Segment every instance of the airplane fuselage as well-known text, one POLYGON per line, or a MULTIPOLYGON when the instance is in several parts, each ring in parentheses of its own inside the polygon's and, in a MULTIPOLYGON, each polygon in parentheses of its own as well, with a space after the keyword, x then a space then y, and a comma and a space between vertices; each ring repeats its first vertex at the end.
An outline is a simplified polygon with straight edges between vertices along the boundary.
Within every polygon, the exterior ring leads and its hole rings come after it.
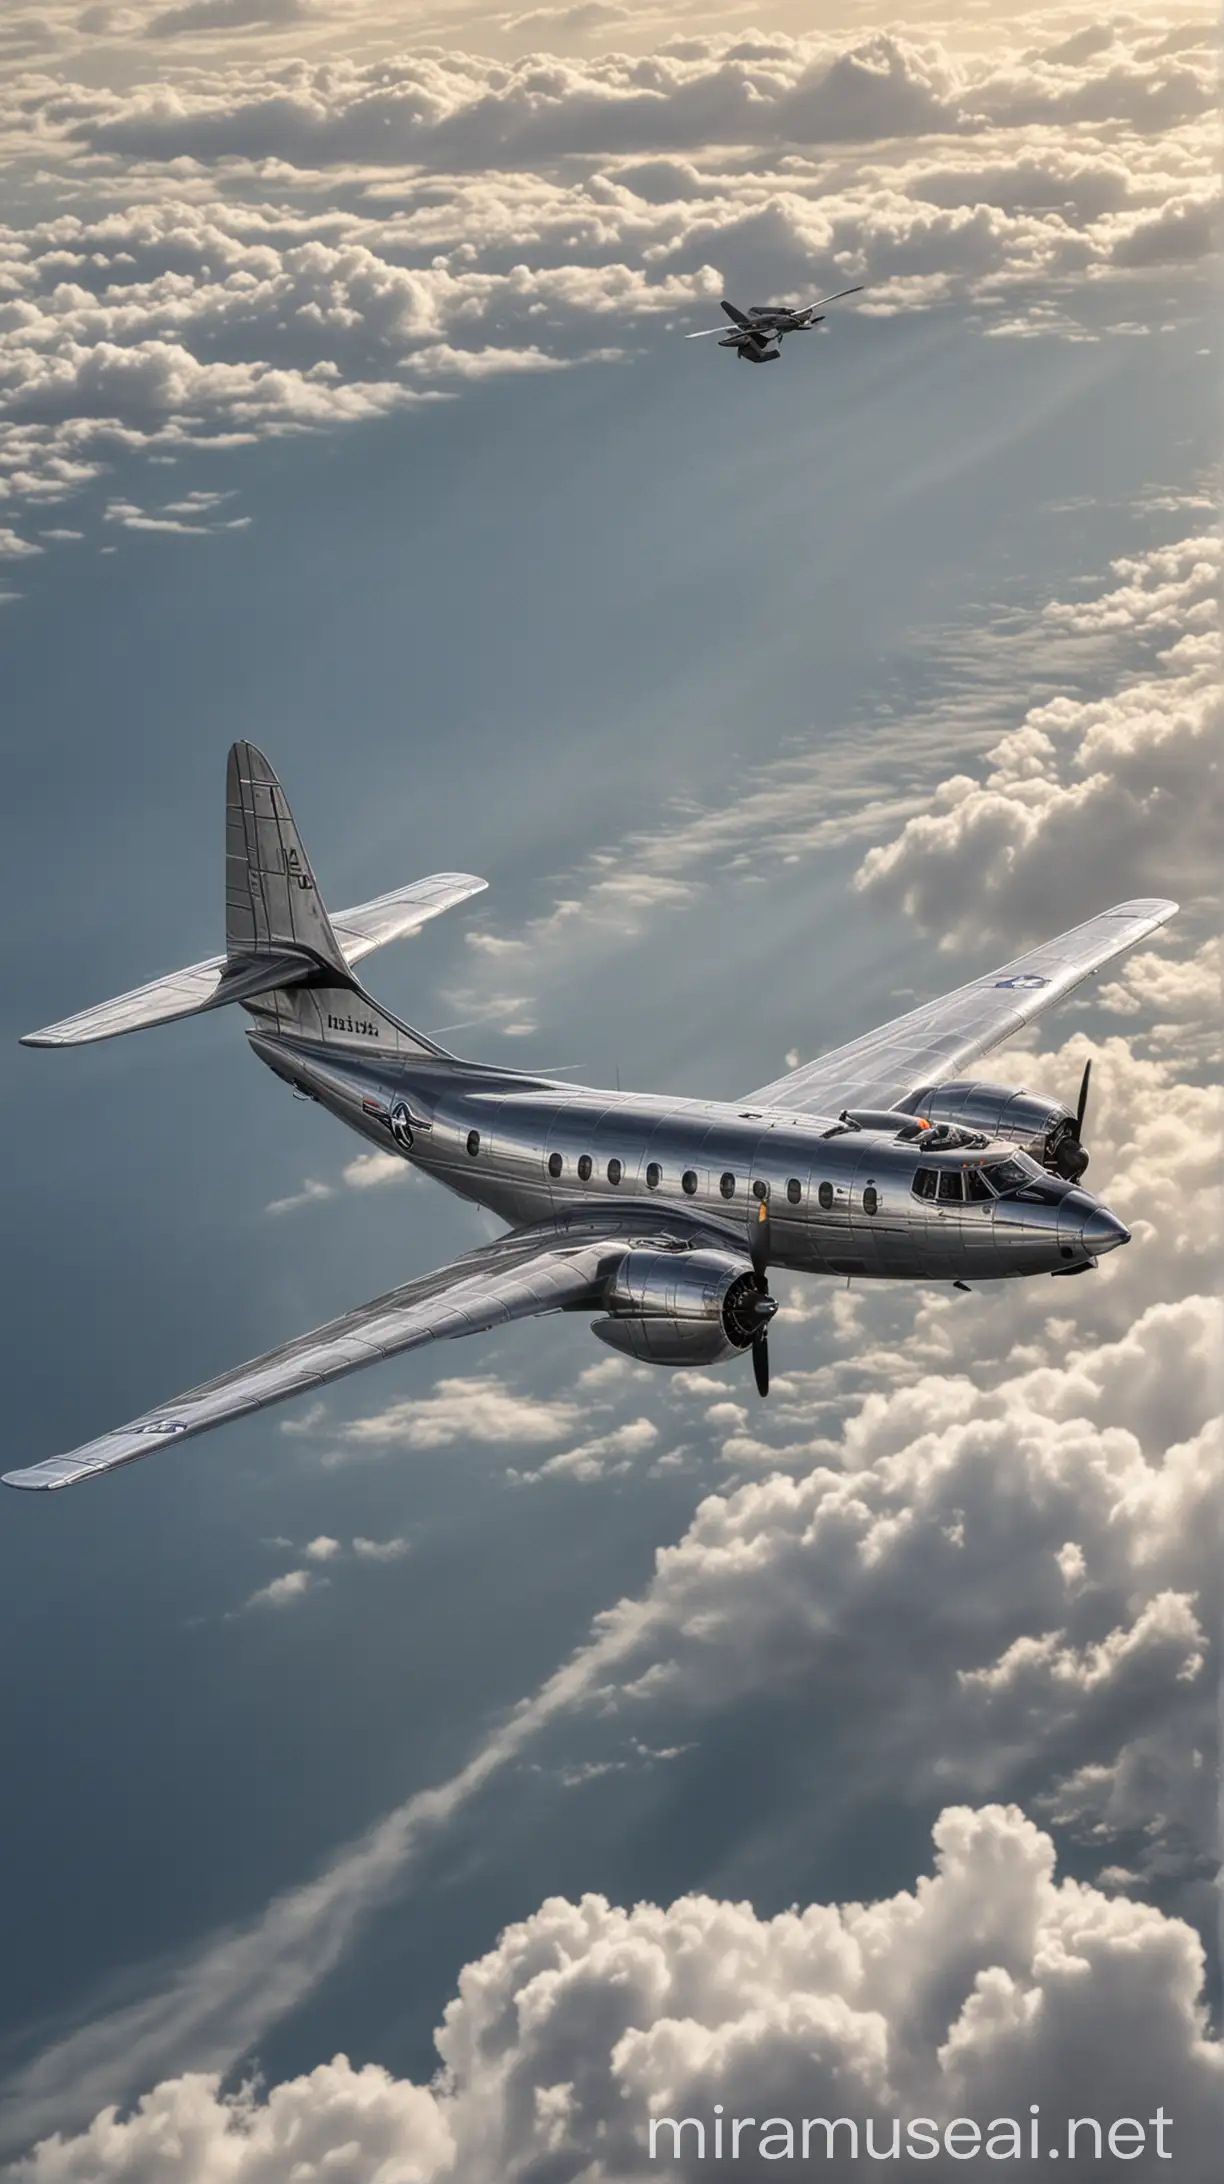
POLYGON ((598 1220, 608 1209, 640 1208, 642 1225, 695 1222, 737 1250, 750 1252, 763 1198, 768 1208, 770 1265, 812 1274, 941 1282, 968 1282, 1077 1271, 1128 1234, 1091 1194, 1021 1159, 1019 1181, 997 1184, 1001 1163, 1018 1157, 1010 1141, 932 1152, 885 1129, 844 1127, 837 1119, 767 1107, 596 1090, 440 1059, 403 1061, 251 1033, 257 1054, 281 1077, 320 1102, 377 1148, 393 1153, 513 1226, 598 1220))

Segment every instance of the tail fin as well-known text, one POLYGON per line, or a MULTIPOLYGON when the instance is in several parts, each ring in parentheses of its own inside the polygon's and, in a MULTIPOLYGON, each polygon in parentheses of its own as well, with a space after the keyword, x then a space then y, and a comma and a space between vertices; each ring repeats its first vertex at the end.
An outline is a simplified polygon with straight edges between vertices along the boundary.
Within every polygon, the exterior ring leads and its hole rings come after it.
POLYGON ((254 745, 244 741, 232 745, 227 764, 226 825, 226 942, 228 962, 235 963, 298 951, 347 980, 348 966, 318 892, 313 873, 283 791, 270 763, 254 745))
POLYGON ((739 327, 746 329, 750 327, 750 321, 746 314, 724 298, 721 302, 721 307, 729 318, 739 327))
MULTIPOLYGON (((333 998, 330 1024, 327 1010, 260 1009, 260 1017, 316 1037, 339 1032, 338 1017, 350 1017, 355 996, 360 999, 364 1022, 386 1015, 368 1003, 350 969, 361 957, 485 888, 485 881, 466 873, 435 873, 329 919, 281 786, 269 763, 253 745, 239 741, 230 750, 227 771, 226 846, 226 954, 195 964, 25 1036, 22 1044, 54 1047, 89 1043, 236 1002, 278 995, 311 979, 333 998)), ((432 1045, 385 1017, 391 1041, 413 1040, 413 1051, 432 1045)), ((358 1037, 375 1035, 363 1027, 358 1037)))

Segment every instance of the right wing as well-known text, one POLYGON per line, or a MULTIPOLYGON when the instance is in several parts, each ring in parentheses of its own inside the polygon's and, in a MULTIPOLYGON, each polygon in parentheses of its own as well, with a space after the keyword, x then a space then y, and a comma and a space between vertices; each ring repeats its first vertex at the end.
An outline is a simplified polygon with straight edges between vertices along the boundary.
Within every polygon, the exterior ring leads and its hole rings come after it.
POLYGON ((1075 989, 1091 973, 1162 925, 1179 907, 1167 899, 1145 898, 1121 903, 957 989, 922 1004, 880 1028, 830 1052, 747 1095, 753 1103, 831 1115, 846 1107, 891 1109, 906 1096, 957 1075, 1075 989))
POLYGON ((481 1331, 513 1320, 599 1302, 607 1271, 627 1247, 624 1236, 591 1233, 577 1238, 561 1229, 547 1228, 512 1233, 213 1380, 72 1451, 3 1475, 3 1484, 26 1489, 56 1489, 118 1467, 222 1423, 322 1385, 380 1359, 439 1340, 481 1331))
MULTIPOLYGON (((240 979, 227 976, 227 956, 220 955, 165 976, 23 1037, 24 1046, 57 1047, 88 1043, 204 1011, 244 997, 240 979)), ((415 928, 485 888, 488 882, 469 874, 443 873, 428 876, 332 917, 331 923, 349 967, 383 944, 415 928)), ((251 991, 294 982, 313 967, 304 958, 287 956, 258 958, 251 966, 251 991)))

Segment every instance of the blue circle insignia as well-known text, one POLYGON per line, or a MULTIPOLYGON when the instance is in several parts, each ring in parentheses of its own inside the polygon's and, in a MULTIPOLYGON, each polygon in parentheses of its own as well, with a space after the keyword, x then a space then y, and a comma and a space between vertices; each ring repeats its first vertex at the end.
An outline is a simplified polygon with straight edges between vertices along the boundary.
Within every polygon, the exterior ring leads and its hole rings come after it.
POLYGON ((994 982, 997 988, 1020 990, 1035 990, 1045 987, 1050 981, 1045 977, 1030 973, 1001 978, 994 982))

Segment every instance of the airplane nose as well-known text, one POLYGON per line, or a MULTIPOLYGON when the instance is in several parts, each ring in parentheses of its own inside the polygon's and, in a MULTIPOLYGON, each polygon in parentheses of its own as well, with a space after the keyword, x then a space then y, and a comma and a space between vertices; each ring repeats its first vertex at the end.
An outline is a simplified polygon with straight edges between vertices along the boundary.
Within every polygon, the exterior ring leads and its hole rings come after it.
POLYGON ((1095 1257, 1131 1241, 1131 1231, 1103 1206, 1096 1206, 1086 1218, 1081 1232, 1083 1245, 1086 1251, 1095 1257))

